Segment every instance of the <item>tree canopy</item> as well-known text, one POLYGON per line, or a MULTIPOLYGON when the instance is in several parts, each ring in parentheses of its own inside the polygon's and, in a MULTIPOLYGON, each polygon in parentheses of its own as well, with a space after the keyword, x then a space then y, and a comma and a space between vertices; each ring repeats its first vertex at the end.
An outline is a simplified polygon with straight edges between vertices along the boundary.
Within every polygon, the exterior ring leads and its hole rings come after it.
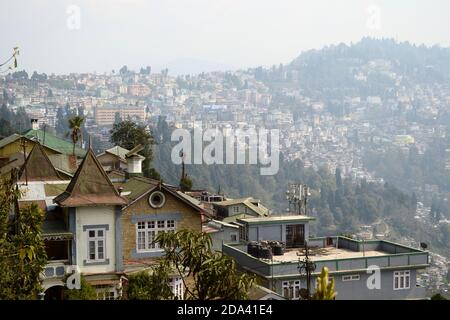
POLYGON ((17 201, 20 196, 20 192, 15 189, 12 179, 2 179, 0 182, 0 270, 2 270, 2 275, 0 278, 0 300, 5 299, 36 299, 42 291, 40 278, 47 260, 44 243, 41 234, 41 228, 45 215, 43 211, 34 203, 18 210, 17 201), (15 212, 14 218, 9 214, 15 212))
POLYGON ((110 141, 116 145, 120 146, 128 150, 130 150, 139 145, 145 146, 142 152, 141 152, 145 159, 143 163, 143 170, 144 176, 155 179, 160 179, 159 173, 155 169, 151 167, 151 162, 153 158, 153 152, 152 148, 154 141, 152 134, 146 130, 145 126, 142 126, 130 120, 126 120, 120 122, 114 123, 113 127, 110 132, 111 136, 110 141))
MULTIPOLYGON (((247 293, 255 281, 254 277, 247 274, 238 272, 234 260, 227 256, 213 250, 211 244, 211 239, 206 233, 189 230, 182 230, 172 233, 160 233, 155 240, 164 250, 164 257, 160 260, 160 264, 159 268, 155 270, 157 274, 162 272, 167 281, 163 281, 159 282, 159 288, 155 289, 157 292, 163 292, 161 285, 164 286, 168 283, 167 270, 171 269, 176 276, 181 278, 183 282, 185 294, 185 299, 194 300, 227 300, 231 299, 238 300, 247 299, 247 293)), ((146 282, 158 284, 155 280, 155 278, 147 278, 146 282)), ((155 295, 149 294, 149 296, 155 297, 155 295)))

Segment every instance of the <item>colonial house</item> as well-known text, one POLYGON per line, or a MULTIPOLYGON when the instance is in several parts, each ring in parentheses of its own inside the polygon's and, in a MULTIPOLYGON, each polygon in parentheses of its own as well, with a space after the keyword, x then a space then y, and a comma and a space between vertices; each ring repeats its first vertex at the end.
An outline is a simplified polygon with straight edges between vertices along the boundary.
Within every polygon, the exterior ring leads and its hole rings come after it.
MULTIPOLYGON (((21 134, 13 134, 0 140, 0 157, 9 157, 9 156, 23 151, 24 145, 23 140, 25 140, 26 153, 28 154, 36 143, 40 143, 48 155, 73 155, 73 146, 72 142, 67 141, 39 128, 37 122, 32 119, 31 125, 31 129, 21 134)), ((81 158, 85 155, 86 151, 78 146, 75 146, 75 154, 77 158, 81 158)))
POLYGON ((235 244, 240 242, 240 224, 233 222, 229 223, 222 221, 212 219, 203 225, 203 232, 207 233, 210 237, 212 242, 212 248, 217 251, 221 251, 223 243, 235 243, 235 244))
POLYGON ((75 150, 72 143, 43 130, 39 129, 36 122, 32 122, 32 128, 22 134, 13 134, 5 138, 0 140, 0 176, 8 175, 11 170, 20 168, 24 163, 26 158, 37 143, 39 144, 58 173, 66 179, 72 177, 77 168, 79 163, 85 154, 85 150, 75 146, 75 150), (75 151, 75 156, 73 155, 73 151, 75 151))
POLYGON ((37 142, 30 152, 25 162, 18 171, 12 167, 9 173, 15 176, 16 184, 22 194, 18 202, 19 209, 24 207, 33 203, 45 212, 45 218, 42 229, 42 237, 44 239, 48 262, 44 270, 44 274, 42 286, 47 293, 47 298, 62 298, 63 279, 73 264, 70 253, 73 239, 73 233, 69 231, 67 216, 61 209, 61 208, 53 203, 54 197, 66 189, 71 180, 61 174, 54 168, 43 147, 37 142))
POLYGON ((102 165, 106 172, 110 172, 114 170, 121 171, 125 171, 127 168, 126 154, 130 151, 119 146, 115 146, 115 147, 108 149, 101 153, 97 155, 97 158, 102 165))
MULTIPOLYGON (((156 263, 158 259, 163 256, 164 251, 154 241, 157 235, 162 232, 173 232, 183 229, 201 231, 204 214, 204 210, 199 206, 196 200, 158 181, 138 176, 135 176, 117 185, 122 195, 128 199, 128 203, 122 208, 121 221, 122 230, 121 237, 123 245, 122 249, 123 255, 123 270, 126 275, 145 270, 156 263)), ((170 283, 174 292, 179 298, 183 298, 183 287, 182 280, 174 274, 173 278, 170 283)))
POLYGON ((67 219, 69 231, 73 234, 73 238, 70 252, 72 264, 77 266, 79 271, 89 283, 96 287, 99 293, 104 294, 106 298, 117 298, 121 293, 123 270, 121 231, 122 227, 122 206, 127 205, 127 200, 120 195, 108 177, 91 149, 89 149, 78 169, 64 192, 58 195, 53 201, 61 207, 67 219))

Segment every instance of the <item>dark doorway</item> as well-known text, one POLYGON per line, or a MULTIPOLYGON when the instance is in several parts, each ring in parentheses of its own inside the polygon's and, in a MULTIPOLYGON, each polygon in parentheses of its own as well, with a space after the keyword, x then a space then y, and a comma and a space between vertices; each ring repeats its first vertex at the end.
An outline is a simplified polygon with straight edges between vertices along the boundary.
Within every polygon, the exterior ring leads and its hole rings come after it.
POLYGON ((53 286, 47 289, 45 292, 44 300, 64 300, 64 288, 65 287, 57 285, 59 286, 53 286))
POLYGON ((287 225, 286 228, 286 247, 294 247, 303 246, 305 242, 305 228, 303 224, 298 224, 300 225, 287 225))

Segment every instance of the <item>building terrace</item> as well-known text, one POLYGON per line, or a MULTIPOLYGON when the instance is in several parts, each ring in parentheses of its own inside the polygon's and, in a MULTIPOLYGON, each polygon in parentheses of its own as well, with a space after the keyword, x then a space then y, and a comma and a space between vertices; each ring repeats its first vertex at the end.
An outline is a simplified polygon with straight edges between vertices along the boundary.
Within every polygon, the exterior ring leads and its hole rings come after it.
MULTIPOLYGON (((361 241, 339 236, 334 237, 320 238, 310 238, 307 245, 310 249, 310 258, 316 265, 315 274, 319 274, 323 266, 327 267, 331 274, 338 274, 359 271, 364 271, 371 266, 377 266, 383 269, 426 268, 428 265, 428 252, 383 240, 375 240, 361 241)), ((276 256, 272 256, 272 259, 261 259, 248 254, 246 244, 241 243, 239 244, 223 244, 223 252, 235 259, 239 265, 263 277, 275 277, 298 276, 298 265, 299 259, 304 257, 304 247, 288 248, 282 255, 276 256)))

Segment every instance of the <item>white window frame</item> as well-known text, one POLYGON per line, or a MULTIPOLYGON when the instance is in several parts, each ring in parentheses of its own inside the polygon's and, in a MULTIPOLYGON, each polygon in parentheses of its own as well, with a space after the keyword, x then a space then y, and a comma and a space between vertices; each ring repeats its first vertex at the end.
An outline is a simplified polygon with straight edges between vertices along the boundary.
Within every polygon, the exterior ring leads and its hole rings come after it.
POLYGON ((105 257, 107 256, 106 251, 106 228, 91 228, 87 230, 86 229, 87 235, 87 257, 86 262, 90 263, 95 262, 105 262, 107 258, 105 257), (98 249, 99 247, 98 245, 99 241, 103 241, 103 258, 99 258, 99 253, 98 249), (95 258, 91 260, 91 250, 90 246, 91 241, 95 242, 94 252, 95 258), (95 232, 95 236, 93 237, 89 236, 91 231, 95 232), (98 236, 98 231, 103 231, 103 236, 98 236))
POLYGON ((239 213, 240 212, 239 207, 240 206, 233 206, 233 213, 239 213))
POLYGON ((410 289, 411 283, 411 272, 408 270, 404 270, 402 271, 394 271, 393 276, 393 290, 405 290, 410 289))
POLYGON ((246 225, 241 225, 239 228, 239 234, 240 240, 243 240, 248 241, 248 229, 246 225))
POLYGON ((160 251, 163 249, 160 248, 158 243, 153 243, 154 239, 162 232, 176 232, 177 223, 175 219, 167 219, 165 220, 158 220, 138 221, 136 224, 136 252, 139 253, 152 252, 156 251, 160 251), (144 238, 144 248, 139 248, 142 243, 142 234, 144 238), (160 226, 163 222, 163 227, 160 226))
POLYGON ((172 277, 169 284, 175 297, 179 300, 183 300, 184 298, 184 286, 182 278, 178 277, 172 277))
POLYGON ((239 234, 236 232, 232 232, 234 233, 230 233, 230 240, 233 244, 234 243, 238 242, 239 238, 239 234), (233 235, 236 239, 234 241, 233 239, 233 235))
POLYGON ((360 280, 360 275, 358 274, 352 274, 348 275, 343 275, 342 277, 342 281, 345 282, 352 281, 356 281, 360 280))
POLYGON ((113 287, 106 285, 95 286, 97 296, 97 300, 116 300, 118 297, 117 292, 113 287))
POLYGON ((282 284, 282 296, 290 300, 296 300, 300 299, 301 280, 292 280, 290 281, 283 281, 282 284), (285 291, 286 289, 288 293, 288 296, 286 296, 285 291))

